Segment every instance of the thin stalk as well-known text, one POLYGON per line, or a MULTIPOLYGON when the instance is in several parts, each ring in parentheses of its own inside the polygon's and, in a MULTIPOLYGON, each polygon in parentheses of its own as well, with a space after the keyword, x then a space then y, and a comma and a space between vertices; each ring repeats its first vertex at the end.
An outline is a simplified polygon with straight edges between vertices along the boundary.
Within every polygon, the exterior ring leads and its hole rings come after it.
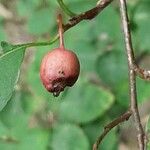
POLYGON ((63 31, 62 18, 61 14, 59 14, 57 18, 58 26, 59 37, 60 43, 60 48, 64 49, 64 44, 63 31))
POLYGON ((63 10, 67 15, 71 17, 76 16, 76 14, 69 9, 65 4, 63 1, 64 0, 57 0, 58 3, 63 10))
POLYGON ((139 147, 140 150, 144 150, 145 146, 144 139, 145 135, 144 130, 142 126, 139 112, 138 107, 137 99, 136 82, 136 73, 134 69, 134 67, 135 61, 133 48, 132 44, 131 33, 129 25, 129 20, 127 12, 127 7, 126 0, 120 0, 120 11, 122 20, 122 24, 124 36, 126 49, 127 55, 128 65, 129 75, 129 79, 130 97, 130 105, 134 118, 136 128, 138 137, 138 141, 139 147))

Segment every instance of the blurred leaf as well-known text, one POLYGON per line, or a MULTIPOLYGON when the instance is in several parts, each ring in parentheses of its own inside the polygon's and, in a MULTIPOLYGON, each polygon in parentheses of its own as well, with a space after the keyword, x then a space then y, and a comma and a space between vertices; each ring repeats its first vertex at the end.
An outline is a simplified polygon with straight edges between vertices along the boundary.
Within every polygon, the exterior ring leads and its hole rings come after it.
POLYGON ((127 63, 126 59, 124 55, 124 52, 121 52, 113 50, 111 51, 109 51, 102 55, 97 59, 97 71, 101 79, 106 83, 114 88, 115 87, 122 81, 127 79, 128 75, 127 68, 127 63))
POLYGON ((22 144, 19 146, 18 150, 28 150, 26 149, 35 150, 46 150, 48 146, 49 140, 49 132, 47 130, 37 129, 29 129, 25 136, 24 136, 22 140, 22 144))
POLYGON ((104 38, 107 40, 111 41, 112 42, 116 42, 116 44, 119 44, 121 40, 122 42, 122 37, 120 23, 120 19, 119 14, 115 8, 116 7, 109 6, 96 18, 95 19, 95 25, 93 30, 94 30, 96 36, 99 37, 99 43, 100 45, 104 38), (111 18, 112 15, 113 17, 113 19, 109 19, 111 18))
MULTIPOLYGON (((5 126, 0 120, 0 135, 1 136, 6 134, 8 129, 9 128, 5 127, 5 126)), ((1 141, 1 138, 3 137, 0 137, 0 141, 1 141)))
POLYGON ((129 93, 128 95, 129 90, 129 86, 128 79, 127 79, 125 80, 124 80, 117 84, 116 85, 113 90, 114 90, 115 95, 116 97, 116 101, 124 107, 128 108, 130 100, 129 93))
POLYGON ((26 49, 21 47, 14 49, 14 50, 4 54, 5 55, 0 56, 0 74, 1 72, 0 79, 0 110, 2 110, 7 103, 11 97, 14 89, 14 87, 18 79, 18 72, 20 68, 24 55, 24 50, 26 49))
POLYGON ((113 102, 114 102, 114 98, 112 94, 108 91, 107 90, 97 86, 93 84, 86 81, 83 81, 81 78, 76 84, 75 86, 70 89, 69 90, 64 100, 60 105, 60 111, 59 111, 61 118, 63 118, 65 120, 74 121, 80 123, 84 123, 95 120, 97 118, 100 116, 101 116, 111 107, 113 102), (93 98, 94 96, 94 100, 93 98))
POLYGON ((86 136, 82 130, 82 129, 77 126, 72 124, 73 125, 69 124, 62 124, 64 125, 60 124, 62 125, 56 125, 54 128, 52 138, 52 142, 51 144, 52 150, 61 150, 59 149, 64 150, 89 150, 89 144, 88 140, 86 136))
POLYGON ((36 8, 39 4, 41 1, 42 0, 21 0, 17 1, 17 3, 16 7, 18 14, 22 17, 28 17, 34 12, 36 8))
MULTIPOLYGON (((104 116, 106 117, 103 117, 100 121, 91 123, 90 124, 86 124, 83 128, 83 129, 90 140, 91 148, 92 150, 92 146, 93 144, 96 140, 99 135, 103 132, 104 128, 104 127, 107 123, 111 121, 108 117, 109 116, 104 116)), ((104 150, 117 150, 118 148, 118 139, 117 134, 116 130, 117 132, 116 128, 115 128, 111 130, 105 137, 99 147, 99 150, 101 149, 104 150)))
POLYGON ((138 78, 137 81, 137 93, 138 97, 137 95, 139 103, 141 103, 145 101, 148 101, 150 98, 150 83, 146 81, 142 81, 144 80, 138 78))
POLYGON ((81 68, 81 72, 95 72, 96 60, 98 56, 98 52, 94 49, 94 46, 93 46, 89 43, 85 41, 82 41, 73 43, 73 40, 72 43, 74 45, 74 49, 73 50, 77 55, 79 59, 81 68))
POLYGON ((6 34, 2 25, 1 23, 0 25, 0 41, 3 40, 7 39, 6 38, 6 34))
POLYGON ((146 125, 146 131, 145 131, 148 139, 147 143, 146 148, 148 150, 150 149, 150 117, 149 117, 147 122, 146 125))
POLYGON ((70 0, 72 1, 68 0, 63 0, 64 2, 71 10, 77 14, 82 13, 85 11, 86 11, 94 7, 95 7, 97 1, 95 0, 90 1, 92 0, 70 0))
POLYGON ((51 9, 42 9, 40 10, 39 10, 33 13, 29 18, 27 26, 28 26, 28 32, 33 34, 38 35, 43 34, 49 32, 52 27, 53 27, 56 22, 55 20, 56 20, 51 9))
POLYGON ((150 11, 149 7, 150 3, 149 1, 145 1, 144 3, 144 0, 142 4, 142 1, 139 6, 137 8, 135 14, 134 19, 138 27, 137 32, 134 38, 136 38, 136 42, 139 49, 149 49, 150 47, 149 43, 150 33, 149 27, 150 25, 150 11))
POLYGON ((21 97, 21 93, 17 92, 12 98, 11 101, 9 101, 8 105, 4 108, 0 114, 0 124, 4 123, 3 124, 3 126, 0 126, 0 148, 10 150, 25 150, 29 149, 34 150, 42 150, 47 148, 48 144, 49 135, 49 131, 43 129, 37 128, 29 128, 31 122, 29 122, 29 117, 23 110, 21 106, 22 101, 21 97))
MULTIPOLYGON (((48 142, 49 136, 49 132, 45 130, 39 129, 25 129, 25 127, 18 127, 19 130, 16 129, 18 128, 11 128, 11 130, 7 130, 5 133, 1 134, 0 135, 0 147, 1 149, 10 150, 28 150, 26 149, 35 150, 45 150, 47 148, 49 141, 48 142)), ((0 132, 2 129, 2 125, 0 128, 0 132)), ((22 121, 19 118, 20 122, 22 121)))
MULTIPOLYGON (((116 97, 116 101, 120 103, 123 106, 127 107, 129 106, 130 98, 128 93, 129 89, 129 85, 128 80, 125 80, 116 85, 116 87, 114 89, 116 97)), ((140 104, 148 100, 149 100, 150 96, 150 85, 147 81, 143 81, 142 79, 137 78, 137 97, 139 104, 140 104)))
POLYGON ((65 38, 66 44, 65 42, 66 47, 71 48, 73 48, 75 45, 77 48, 76 44, 78 44, 78 45, 83 42, 88 42, 89 44, 93 44, 91 43, 95 35, 94 34, 93 25, 92 23, 90 24, 85 23, 87 22, 82 22, 76 26, 72 28, 67 32, 65 34, 65 38))
POLYGON ((129 103, 128 88, 128 79, 127 62, 125 56, 125 52, 117 51, 118 50, 114 50, 106 52, 97 59, 97 70, 98 74, 102 81, 110 87, 115 95, 116 101, 120 103, 122 106, 127 107, 128 107, 129 103))
MULTIPOLYGON (((18 119, 21 119, 24 114, 24 112, 21 106, 21 92, 14 92, 14 93, 11 98, 7 105, 6 106, 0 113, 0 120, 8 127, 14 126, 18 126, 18 122, 20 124, 18 121, 20 120, 18 119)), ((24 121, 25 119, 25 115, 23 119, 24 121)), ((22 122, 23 124, 23 121, 22 122)))

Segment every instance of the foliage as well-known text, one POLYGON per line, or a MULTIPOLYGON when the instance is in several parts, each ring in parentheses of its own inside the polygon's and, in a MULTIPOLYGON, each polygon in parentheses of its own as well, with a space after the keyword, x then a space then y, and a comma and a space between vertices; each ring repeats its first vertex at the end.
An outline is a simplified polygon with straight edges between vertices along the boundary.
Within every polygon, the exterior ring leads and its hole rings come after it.
MULTIPOLYGON (((98 16, 94 20, 82 22, 65 33, 65 42, 66 48, 71 49, 79 56, 81 67, 81 75, 75 86, 67 89, 59 98, 55 98, 45 90, 41 83, 39 76, 39 68, 41 60, 45 53, 54 48, 57 47, 58 43, 43 47, 36 47, 32 62, 28 65, 27 70, 22 70, 19 78, 19 74, 25 51, 25 47, 12 45, 6 42, 1 42, 2 48, 0 52, 0 141, 0 148, 7 150, 47 150, 90 150, 97 136, 102 132, 104 124, 108 122, 127 108, 129 103, 128 92, 128 79, 127 64, 120 24, 120 17, 117 5, 114 3, 108 7, 98 16)), ((56 19, 56 15, 58 11, 62 11, 56 1, 50 0, 17 0, 14 4, 18 18, 24 19, 26 31, 38 41, 46 41, 45 36, 52 37, 56 34, 57 30, 56 19)), ((140 58, 146 51, 149 55, 150 49, 149 40, 150 32, 149 34, 150 15, 149 11, 148 0, 133 0, 133 3, 129 1, 129 10, 132 24, 131 25, 136 55, 140 58)), ((64 0, 69 9, 78 14, 95 6, 96 0, 92 1, 78 0, 64 0)), ((115 128, 103 142, 101 146, 103 150, 114 150, 118 149, 118 133, 115 128)), ((138 100, 141 105, 150 98, 150 84, 149 84, 138 79, 138 100)), ((5 19, 0 18, 0 41, 7 40, 8 36, 5 31, 4 24, 5 19)), ((70 18, 64 13, 64 23, 70 18)), ((30 50, 25 52, 31 54, 30 50)))

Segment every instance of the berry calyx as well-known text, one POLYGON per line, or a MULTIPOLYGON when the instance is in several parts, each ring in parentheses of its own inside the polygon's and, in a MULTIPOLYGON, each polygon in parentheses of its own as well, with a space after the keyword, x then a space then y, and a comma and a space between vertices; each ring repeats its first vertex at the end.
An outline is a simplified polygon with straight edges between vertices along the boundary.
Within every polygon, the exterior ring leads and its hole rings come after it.
POLYGON ((59 34, 60 44, 59 48, 54 49, 46 54, 42 60, 40 70, 40 77, 42 82, 45 87, 49 92, 53 93, 54 96, 59 96, 60 92, 64 91, 65 87, 68 86, 72 87, 77 80, 79 75, 80 70, 80 66, 79 61, 75 53, 70 50, 65 49, 64 45, 63 34, 62 19, 61 15, 58 15, 58 20, 59 34))

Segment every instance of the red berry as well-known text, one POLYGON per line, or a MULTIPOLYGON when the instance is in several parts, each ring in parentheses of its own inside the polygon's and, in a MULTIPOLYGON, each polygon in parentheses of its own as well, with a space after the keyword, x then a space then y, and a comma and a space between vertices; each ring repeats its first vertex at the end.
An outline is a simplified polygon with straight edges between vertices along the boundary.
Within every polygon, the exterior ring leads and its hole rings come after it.
POLYGON ((72 86, 76 81, 78 79, 79 73, 80 68, 78 59, 77 57, 72 51, 68 50, 63 50, 59 48, 53 50, 52 51, 47 53, 44 57, 41 64, 40 72, 40 76, 43 83, 46 89, 50 92, 54 93, 54 95, 58 96, 60 92, 63 91, 66 86, 72 86))
POLYGON ((40 76, 43 84, 48 91, 53 93, 54 96, 58 96, 61 91, 63 91, 66 86, 70 86, 74 85, 74 84, 78 78, 80 70, 80 66, 79 61, 75 53, 71 51, 64 48, 62 32, 62 29, 61 16, 59 16, 59 26, 60 44, 60 48, 58 48, 54 49, 46 54, 43 59, 41 64, 40 71, 40 76))

